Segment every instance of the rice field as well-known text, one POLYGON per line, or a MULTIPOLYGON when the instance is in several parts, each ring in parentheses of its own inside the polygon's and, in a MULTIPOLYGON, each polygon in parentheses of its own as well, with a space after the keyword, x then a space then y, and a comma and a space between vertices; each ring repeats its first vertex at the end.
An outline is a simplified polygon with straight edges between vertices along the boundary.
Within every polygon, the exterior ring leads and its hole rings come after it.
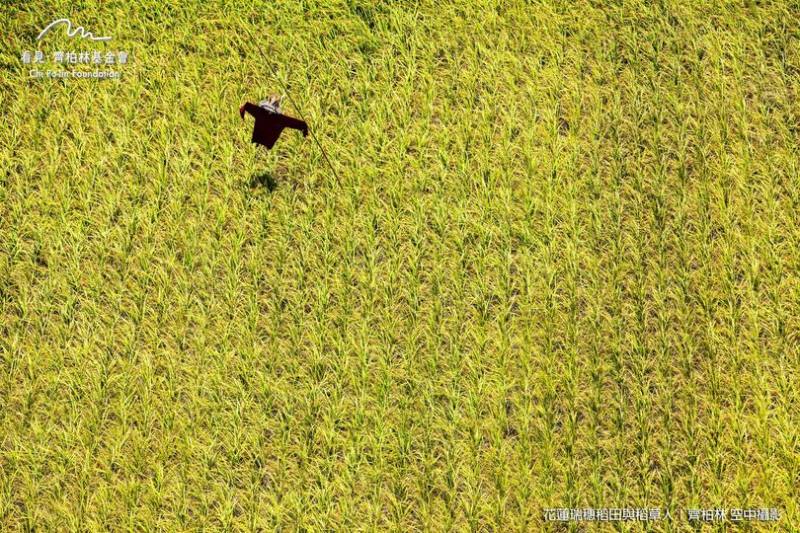
POLYGON ((799 531, 800 477, 800 4, 794 1, 645 1, 275 2, 215 1, 170 5, 148 0, 117 2, 33 0, 0 5, 0 430, 0 531, 799 531), (238 106, 283 92, 288 114, 302 114, 329 156, 335 173, 312 138, 287 130, 271 152, 250 143, 252 118, 240 119, 238 106), (554 521, 548 509, 657 508, 671 520, 554 521), (90 72, 79 53, 115 54, 116 79, 30 77, 39 50, 48 68, 90 72), (108 41, 95 41, 57 26, 37 41, 43 27, 62 16, 108 41), (731 509, 775 508, 778 519, 732 521, 731 509), (727 509, 726 520, 688 520, 691 509, 727 509), (80 63, 54 65, 54 53, 73 51, 80 63))

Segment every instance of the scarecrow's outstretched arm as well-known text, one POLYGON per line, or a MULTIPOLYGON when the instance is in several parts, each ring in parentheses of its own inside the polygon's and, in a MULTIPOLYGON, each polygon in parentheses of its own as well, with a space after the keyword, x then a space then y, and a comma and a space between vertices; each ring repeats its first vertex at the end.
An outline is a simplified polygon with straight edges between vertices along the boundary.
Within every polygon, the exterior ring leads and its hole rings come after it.
POLYGON ((240 115, 243 119, 245 111, 255 117, 256 113, 259 108, 255 105, 249 102, 247 102, 239 108, 240 115))
POLYGON ((295 129, 302 131, 303 135, 307 136, 308 132, 308 128, 307 123, 303 121, 295 118, 284 115, 282 115, 282 122, 283 126, 290 128, 295 129))

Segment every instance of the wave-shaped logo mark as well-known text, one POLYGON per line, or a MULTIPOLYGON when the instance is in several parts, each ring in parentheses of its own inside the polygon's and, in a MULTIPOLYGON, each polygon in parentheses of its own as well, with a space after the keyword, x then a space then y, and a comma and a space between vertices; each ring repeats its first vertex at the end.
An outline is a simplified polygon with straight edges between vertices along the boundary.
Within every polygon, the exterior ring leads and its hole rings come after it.
POLYGON ((107 41, 111 40, 111 36, 96 37, 90 32, 86 30, 81 26, 77 26, 73 30, 71 20, 64 18, 55 20, 46 26, 40 33, 36 39, 38 41, 54 27, 60 24, 65 24, 68 37, 71 38, 78 34, 81 38, 86 38, 95 41, 107 41))

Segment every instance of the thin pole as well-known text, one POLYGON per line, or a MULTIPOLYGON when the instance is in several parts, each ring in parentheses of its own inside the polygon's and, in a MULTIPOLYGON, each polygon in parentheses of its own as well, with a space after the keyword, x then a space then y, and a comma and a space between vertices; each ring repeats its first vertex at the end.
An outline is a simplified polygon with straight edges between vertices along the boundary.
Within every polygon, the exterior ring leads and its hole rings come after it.
MULTIPOLYGON (((308 124, 302 109, 298 106, 281 80, 278 76, 276 70, 263 50, 247 26, 243 27, 250 37, 251 41, 259 51, 265 63, 269 65, 274 79, 279 83, 284 93, 297 111, 303 121, 308 124)), ((315 134, 313 128, 309 128, 309 132, 319 148, 337 181, 337 184, 341 185, 341 181, 326 151, 315 134)))

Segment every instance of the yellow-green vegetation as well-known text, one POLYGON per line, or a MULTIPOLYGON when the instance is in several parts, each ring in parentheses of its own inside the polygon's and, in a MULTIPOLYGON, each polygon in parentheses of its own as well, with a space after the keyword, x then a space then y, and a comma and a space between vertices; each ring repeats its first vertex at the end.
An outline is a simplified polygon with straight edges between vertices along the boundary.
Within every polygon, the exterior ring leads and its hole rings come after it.
POLYGON ((436 2, 202 2, 168 6, 156 1, 80 2, 3 2, 0 88, 0 530, 446 530, 525 531, 595 529, 585 524, 546 524, 542 510, 551 507, 640 507, 670 509, 673 521, 609 524, 599 529, 685 531, 699 527, 685 520, 686 508, 779 508, 781 520, 736 526, 741 531, 797 531, 800 478, 800 178, 800 6, 795 2, 724 1, 436 2), (288 129, 271 153, 250 143, 252 119, 238 116, 238 105, 282 91, 272 67, 306 117, 342 177, 338 183, 313 140, 288 129), (37 50, 127 50, 120 80, 30 79, 20 54, 37 50), (62 16, 111 41, 91 43, 56 27, 38 43, 35 38, 47 23, 62 16), (248 31, 269 56, 266 64, 248 31))

